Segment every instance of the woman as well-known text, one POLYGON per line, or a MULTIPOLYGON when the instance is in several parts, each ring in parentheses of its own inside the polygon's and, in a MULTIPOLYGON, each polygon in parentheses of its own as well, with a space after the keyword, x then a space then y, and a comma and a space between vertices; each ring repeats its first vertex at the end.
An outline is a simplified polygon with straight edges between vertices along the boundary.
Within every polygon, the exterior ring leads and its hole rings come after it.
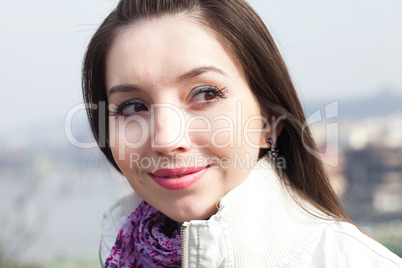
POLYGON ((321 162, 305 148, 315 148, 311 133, 302 126, 306 119, 284 63, 268 31, 256 13, 243 0, 121 0, 117 7, 105 20, 91 40, 85 58, 83 69, 83 90, 93 132, 102 151, 110 162, 125 176, 135 192, 121 199, 105 213, 101 246, 101 258, 106 267, 350 267, 399 267, 401 260, 386 249, 361 233, 350 222, 330 186, 321 162), (93 104, 100 105, 94 110, 93 104))

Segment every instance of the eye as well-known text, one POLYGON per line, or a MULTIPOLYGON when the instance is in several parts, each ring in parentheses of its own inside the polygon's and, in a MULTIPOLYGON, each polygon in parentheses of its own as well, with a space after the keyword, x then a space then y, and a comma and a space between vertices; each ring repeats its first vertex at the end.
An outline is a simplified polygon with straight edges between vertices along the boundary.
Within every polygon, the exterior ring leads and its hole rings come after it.
POLYGON ((191 102, 195 104, 205 105, 210 104, 219 100, 223 98, 226 98, 225 91, 226 93, 226 88, 219 88, 212 86, 204 86, 202 87, 196 88, 192 98, 191 102))
POLYGON ((112 110, 110 115, 113 116, 122 116, 127 117, 139 114, 140 113, 148 110, 147 106, 141 100, 137 99, 132 99, 130 100, 125 100, 121 101, 119 105, 118 105, 113 109, 112 110))

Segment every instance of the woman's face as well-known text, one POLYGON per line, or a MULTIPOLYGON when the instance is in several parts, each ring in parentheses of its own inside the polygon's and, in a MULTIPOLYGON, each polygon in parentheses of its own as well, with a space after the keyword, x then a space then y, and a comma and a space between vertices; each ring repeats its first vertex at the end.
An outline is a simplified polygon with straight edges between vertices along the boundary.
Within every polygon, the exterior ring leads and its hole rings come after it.
POLYGON ((245 180, 257 159, 260 148, 266 147, 265 140, 267 135, 263 133, 263 122, 259 106, 250 89, 243 73, 232 57, 213 34, 195 21, 183 16, 169 16, 160 18, 138 22, 123 30, 115 39, 106 60, 106 83, 109 106, 109 124, 111 149, 116 162, 132 187, 148 203, 169 217, 179 222, 200 219, 207 219, 217 211, 216 205, 220 198, 245 180))

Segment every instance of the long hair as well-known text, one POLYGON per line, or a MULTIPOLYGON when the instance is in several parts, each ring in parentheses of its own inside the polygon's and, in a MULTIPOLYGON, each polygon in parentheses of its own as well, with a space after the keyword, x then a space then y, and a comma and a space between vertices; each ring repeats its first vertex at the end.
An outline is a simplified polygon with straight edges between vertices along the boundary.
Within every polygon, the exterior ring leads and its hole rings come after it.
MULTIPOLYGON (((317 150, 309 128, 302 125, 306 119, 301 105, 285 64, 268 30, 256 12, 244 0, 121 0, 118 5, 103 22, 90 41, 83 63, 82 78, 83 93, 91 128, 101 150, 113 166, 121 172, 113 158, 109 145, 108 116, 102 115, 100 109, 94 109, 93 105, 103 104, 107 106, 107 100, 105 84, 105 60, 113 39, 122 31, 129 26, 138 21, 170 15, 183 14, 192 18, 204 25, 214 33, 237 61, 246 75, 247 81, 264 114, 272 118, 283 118, 283 129, 276 143, 280 151, 280 156, 286 160, 286 169, 276 171, 283 181, 295 192, 299 194, 325 213, 339 219, 350 221, 331 187, 321 160, 309 152, 306 147, 317 150)), ((267 153, 267 149, 261 149, 259 156, 261 157, 267 153)))

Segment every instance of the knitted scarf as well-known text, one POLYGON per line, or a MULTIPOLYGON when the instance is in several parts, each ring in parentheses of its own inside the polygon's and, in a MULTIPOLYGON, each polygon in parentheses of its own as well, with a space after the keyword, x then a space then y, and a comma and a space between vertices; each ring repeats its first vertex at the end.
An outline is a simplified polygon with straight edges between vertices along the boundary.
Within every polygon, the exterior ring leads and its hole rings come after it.
POLYGON ((173 268, 177 267, 181 267, 181 251, 180 228, 176 228, 166 234, 165 224, 173 221, 144 201, 142 201, 138 208, 130 215, 121 228, 117 236, 116 241, 105 263, 104 268, 126 268, 169 267, 173 268))

